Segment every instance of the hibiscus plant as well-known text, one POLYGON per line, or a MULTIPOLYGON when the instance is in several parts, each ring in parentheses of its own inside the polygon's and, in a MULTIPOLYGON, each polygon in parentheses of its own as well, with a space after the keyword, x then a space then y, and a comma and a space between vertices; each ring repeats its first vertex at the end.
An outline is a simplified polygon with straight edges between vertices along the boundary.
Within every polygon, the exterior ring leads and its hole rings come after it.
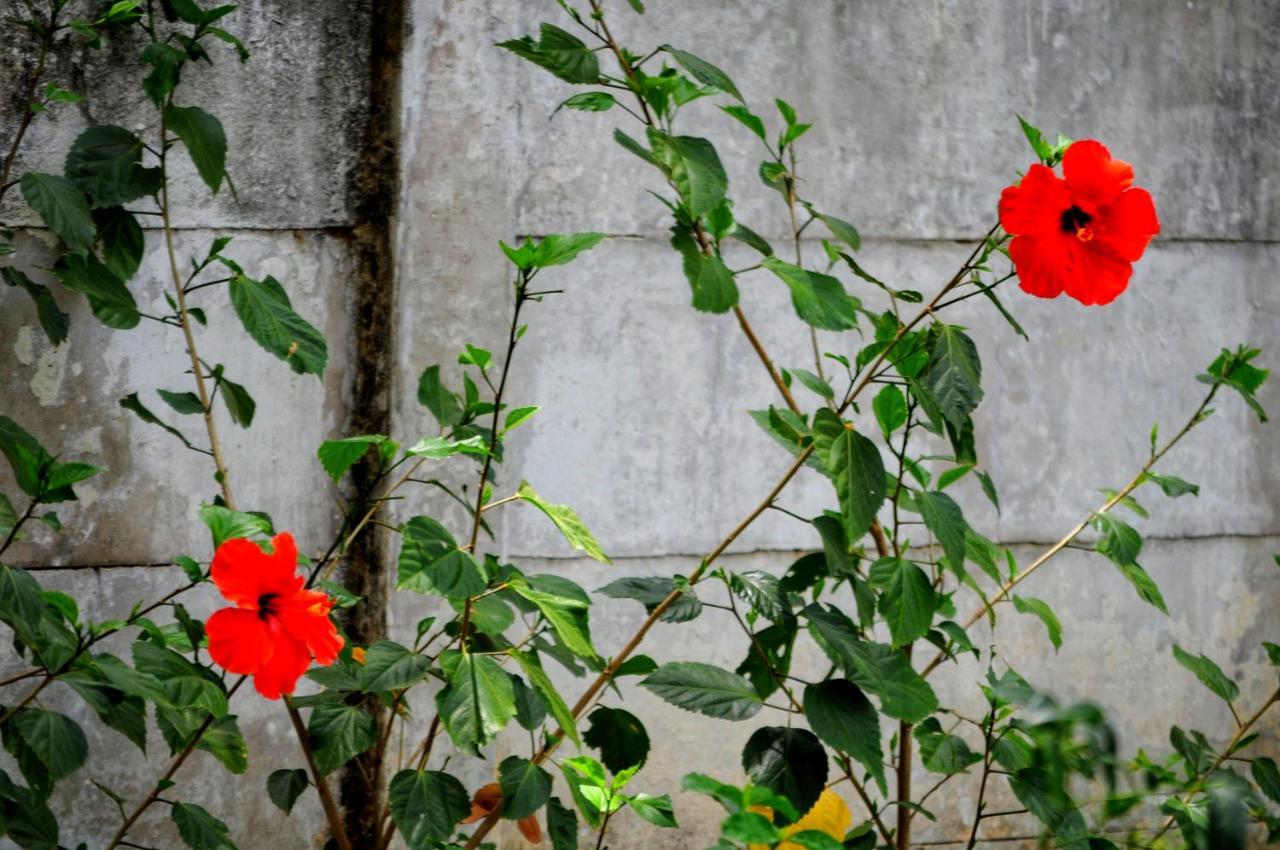
MULTIPOLYGON (((1013 280, 1027 294, 1103 306, 1123 294, 1159 224, 1151 195, 1133 185, 1135 171, 1096 140, 1051 140, 1023 121, 1035 161, 992 204, 993 226, 932 293, 901 289, 863 266, 856 226, 806 200, 796 152, 811 125, 779 99, 776 118, 757 113, 722 69, 673 45, 634 51, 616 39, 602 0, 558 3, 566 19, 498 46, 583 90, 560 106, 624 116, 613 137, 649 171, 671 218, 672 262, 682 265, 695 311, 733 316, 777 392, 750 414, 778 446, 759 466, 784 468, 751 511, 684 575, 607 577, 597 592, 643 605, 645 619, 621 647, 596 647, 590 632, 591 593, 562 575, 529 573, 495 555, 489 522, 502 510, 537 510, 582 554, 608 565, 605 549, 575 512, 502 475, 507 434, 538 412, 507 381, 522 337, 538 333, 536 306, 560 294, 556 275, 605 237, 588 232, 501 243, 511 274, 509 332, 497 353, 473 343, 461 351, 462 387, 449 386, 438 363, 420 372, 417 397, 437 427, 427 435, 344 434, 317 446, 317 460, 337 485, 359 465, 367 471, 331 541, 297 540, 270 520, 271 504, 241 505, 233 483, 253 473, 224 452, 218 427, 254 425, 256 404, 232 364, 210 363, 198 351, 208 320, 200 301, 226 296, 248 337, 300 375, 323 375, 329 354, 323 334, 293 307, 285 283, 243 267, 228 236, 189 258, 175 248, 169 192, 174 157, 188 157, 211 193, 229 188, 227 140, 219 120, 182 87, 219 46, 250 57, 223 21, 236 7, 125 0, 78 19, 71 0, 27 4, 22 23, 38 56, 0 175, 0 199, 14 187, 58 244, 51 262, 18 231, 0 231, 7 310, 29 309, 54 346, 69 338, 68 301, 83 295, 95 320, 113 329, 180 335, 191 387, 130 392, 119 406, 209 460, 214 483, 194 522, 208 527, 209 548, 173 559, 177 588, 102 622, 85 617, 73 595, 43 588, 30 571, 0 563, 0 619, 12 633, 11 673, 0 682, 0 735, 12 760, 0 774, 0 833, 21 848, 61 848, 56 787, 85 766, 92 717, 150 756, 156 775, 143 796, 117 794, 108 775, 93 779, 119 820, 78 847, 186 846, 200 850, 235 848, 236 821, 183 799, 197 750, 239 775, 249 763, 235 702, 278 700, 298 743, 298 758, 275 767, 262 790, 206 769, 199 784, 228 783, 246 801, 265 795, 287 814, 304 794, 316 793, 332 848, 478 848, 501 818, 514 822, 523 841, 564 849, 627 845, 610 827, 624 810, 658 828, 679 829, 679 800, 643 779, 651 744, 644 719, 602 697, 642 687, 707 724, 753 723, 736 776, 686 775, 682 788, 724 807, 716 848, 907 848, 939 788, 969 782, 967 830, 942 844, 973 848, 1006 817, 1047 847, 1244 848, 1248 834, 1280 838, 1280 771, 1256 750, 1261 720, 1280 694, 1247 705, 1213 659, 1174 647, 1172 659, 1231 707, 1234 729, 1170 730, 1171 753, 1123 757, 1102 707, 1061 703, 1019 674, 977 631, 1009 610, 1038 618, 1055 648, 1063 637, 1050 601, 1023 595, 1020 585, 1065 549, 1086 545, 1115 566, 1156 616, 1168 612, 1159 588, 1139 563, 1143 537, 1120 512, 1148 515, 1138 497, 1194 497, 1199 488, 1165 470, 1165 458, 1234 394, 1265 420, 1257 394, 1267 375, 1248 345, 1224 349, 1199 377, 1204 393, 1167 437, 1152 429, 1149 452, 1086 517, 1068 517, 1064 536, 1026 563, 970 525, 949 490, 963 479, 998 507, 997 489, 976 453, 973 415, 984 397, 979 350, 964 328, 943 318, 950 306, 977 297, 1025 336, 1003 301, 1013 280), (70 146, 62 173, 12 173, 31 122, 81 96, 46 79, 46 59, 61 39, 142 45, 143 93, 155 111, 151 138, 109 123, 87 128, 70 146), (784 259, 767 239, 736 219, 725 169, 711 139, 677 132, 678 114, 714 101, 761 150, 758 174, 792 222, 784 259), (423 613, 413 632, 356 645, 342 615, 365 603, 344 584, 352 543, 378 528, 397 537, 395 586, 423 613), (831 507, 808 518, 814 550, 773 570, 733 571, 720 558, 800 474, 828 480, 831 507), (811 369, 779 369, 748 321, 738 282, 751 274, 785 285, 815 353, 811 369), (638 650, 653 627, 673 628, 698 617, 720 617, 741 642, 743 662, 732 671, 689 655, 662 666, 638 650), (978 660, 982 714, 964 714, 930 676, 968 656, 978 660), (493 761, 492 782, 469 788, 449 767, 492 755, 497 737, 513 725, 527 730, 527 752, 493 761), (144 304, 132 287, 147 248, 165 253, 168 289, 144 304), (350 818, 330 786, 341 770, 363 777, 368 810, 350 818), (224 603, 203 621, 183 601, 212 583, 224 603), (821 670, 792 666, 798 643, 811 641, 828 663, 821 670), (74 717, 44 704, 56 687, 84 701, 74 717), (459 503, 466 521, 451 528, 425 510, 459 503), (450 465, 474 481, 457 490, 432 471, 450 465), (805 257, 804 234, 820 234, 818 257, 805 257), (201 437, 179 427, 184 415, 201 421, 201 437), (841 333, 828 351, 815 331, 841 333), (562 689, 571 676, 586 677, 574 695, 562 689)), ((13 490, 0 494, 0 559, 38 523, 60 531, 59 508, 102 469, 61 455, 60 434, 31 434, 14 416, 0 416, 0 449, 12 470, 13 490)), ((1280 666, 1280 645, 1263 644, 1271 663, 1280 666)))

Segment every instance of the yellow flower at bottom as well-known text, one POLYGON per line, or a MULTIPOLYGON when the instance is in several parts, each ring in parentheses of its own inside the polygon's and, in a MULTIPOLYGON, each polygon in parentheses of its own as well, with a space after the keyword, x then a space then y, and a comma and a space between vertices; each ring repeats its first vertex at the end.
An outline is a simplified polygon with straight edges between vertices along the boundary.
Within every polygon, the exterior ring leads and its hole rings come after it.
MULTIPOLYGON (((837 841, 842 841, 852 824, 852 814, 843 799, 830 789, 825 789, 812 808, 797 822, 780 830, 784 838, 805 831, 816 831, 824 833, 837 841)), ((790 842, 784 842, 778 845, 777 850, 805 850, 800 845, 790 842)), ((751 810, 772 818, 772 811, 765 807, 751 807, 751 810)), ((751 845, 749 850, 769 850, 765 845, 751 845)))

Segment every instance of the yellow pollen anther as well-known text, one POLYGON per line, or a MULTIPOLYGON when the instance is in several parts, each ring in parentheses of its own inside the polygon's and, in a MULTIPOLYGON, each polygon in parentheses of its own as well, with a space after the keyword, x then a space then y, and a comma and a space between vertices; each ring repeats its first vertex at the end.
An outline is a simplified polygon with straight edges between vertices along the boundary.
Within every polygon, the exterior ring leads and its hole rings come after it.
POLYGON ((1077 229, 1076 234, 1077 237, 1080 241, 1085 242, 1091 241, 1094 237, 1094 233, 1090 227, 1082 227, 1077 229))

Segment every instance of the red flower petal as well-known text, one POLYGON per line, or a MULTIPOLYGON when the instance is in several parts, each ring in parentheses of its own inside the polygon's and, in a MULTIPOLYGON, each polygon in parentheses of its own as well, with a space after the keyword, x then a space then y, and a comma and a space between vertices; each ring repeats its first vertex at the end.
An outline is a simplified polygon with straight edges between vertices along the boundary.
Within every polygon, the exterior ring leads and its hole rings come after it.
POLYGON ((228 607, 216 611, 208 620, 205 627, 209 640, 209 652, 213 661, 232 673, 251 674, 258 672, 274 653, 273 642, 266 624, 255 611, 228 607))
POLYGON ((1061 294, 1066 286, 1063 274, 1063 267, 1066 261, 1065 252, 1060 244, 1061 237, 1054 235, 1039 236, 1016 236, 1010 244, 1009 250, 1018 274, 1019 286, 1026 292, 1038 297, 1052 299, 1061 294))
POLYGON ((1093 225, 1098 234, 1097 239, 1102 242, 1121 258, 1130 262, 1138 260, 1153 237, 1160 229, 1153 201, 1147 191, 1139 188, 1131 188, 1119 194, 1110 205, 1100 210, 1097 218, 1093 225))
POLYGON ((1119 160, 1114 160, 1106 147, 1094 140, 1081 140, 1070 145, 1063 156, 1063 172, 1067 186, 1077 204, 1094 208, 1084 210, 1092 215, 1098 209, 1110 203, 1122 192, 1130 187, 1134 178, 1133 166, 1119 160))
POLYGON ((539 820, 536 815, 531 815, 517 821, 517 825, 523 837, 529 842, 535 844, 541 842, 543 836, 539 820))
POLYGON ((1037 235, 1059 231, 1061 227, 1061 214, 1071 206, 1071 198, 1066 185, 1051 169, 1043 165, 1037 164, 1031 166, 1019 185, 1007 187, 1002 193, 999 204, 1000 225, 1009 233, 1016 235, 1037 235))
POLYGON ((306 671, 310 664, 310 655, 302 643, 293 639, 278 628, 271 628, 271 637, 274 650, 270 658, 254 676, 254 684, 259 693, 267 699, 278 699, 283 694, 292 694, 296 686, 296 682, 306 671))
POLYGON ((211 577, 225 598, 243 608, 256 608, 260 597, 268 593, 282 594, 292 592, 303 584, 303 579, 296 574, 297 550, 291 534, 283 533, 273 538, 274 554, 268 555, 254 542, 244 538, 234 538, 226 541, 216 550, 211 568, 211 577))
POLYGON ((1094 247, 1090 244, 1075 250, 1073 261, 1066 274, 1066 294, 1086 305, 1103 305, 1110 302, 1126 289, 1132 273, 1131 264, 1107 251, 1104 246, 1094 247))
POLYGON ((331 602, 324 593, 302 590, 289 595, 281 597, 273 603, 276 613, 276 617, 287 634, 304 643, 320 665, 326 666, 334 662, 344 643, 329 615, 331 602))

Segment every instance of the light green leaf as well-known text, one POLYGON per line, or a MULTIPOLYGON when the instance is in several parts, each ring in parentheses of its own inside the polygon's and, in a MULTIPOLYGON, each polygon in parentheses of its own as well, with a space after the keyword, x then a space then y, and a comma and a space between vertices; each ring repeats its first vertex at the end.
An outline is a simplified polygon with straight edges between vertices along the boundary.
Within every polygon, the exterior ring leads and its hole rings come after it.
POLYGON ((543 23, 540 28, 540 37, 538 41, 529 36, 498 43, 498 47, 504 48, 549 71, 557 77, 570 83, 593 84, 599 81, 600 76, 597 56, 586 44, 571 34, 551 24, 543 23))
POLYGON ((908 411, 906 401, 901 391, 895 385, 887 384, 876 395, 873 400, 873 410, 877 420, 886 439, 895 431, 906 424, 908 411))
POLYGON ((675 818, 673 806, 669 795, 665 794, 658 796, 641 793, 630 798, 629 804, 633 811, 643 819, 656 826, 663 828, 677 828, 678 824, 675 818))
POLYGON ((605 233, 584 232, 565 236, 555 234, 546 236, 537 243, 531 259, 532 266, 536 268, 545 268, 569 263, 582 253, 592 248, 605 238, 605 233))
POLYGON ((507 584, 512 591, 535 604, 543 616, 552 626, 561 643, 574 654, 584 658, 593 659, 596 654, 590 638, 588 618, 591 600, 582 589, 570 580, 554 575, 545 574, 522 577, 512 577, 507 584))
POLYGON ((573 548, 581 551, 596 560, 607 564, 611 562, 594 537, 586 527, 573 509, 567 506, 554 504, 545 501, 526 481, 522 481, 516 495, 536 507, 549 517, 573 548))
POLYGON ((389 439, 384 435, 374 434, 357 436, 336 440, 328 440, 323 442, 317 451, 317 455, 322 465, 331 478, 336 482, 372 447, 381 445, 389 439))
POLYGON ((728 177, 712 143, 704 138, 688 136, 671 136, 665 138, 676 158, 675 181, 688 208, 690 215, 695 218, 714 211, 724 201, 728 186, 728 177))
POLYGON ((518 662, 530 683, 542 698, 560 727, 579 748, 582 744, 573 714, 543 668, 536 655, 513 649, 508 651, 518 662))
POLYGON ((949 563, 957 573, 963 575, 966 552, 966 533, 967 525, 960 507, 951 497, 943 493, 934 491, 922 491, 916 495, 916 502, 923 520, 928 528, 938 540, 949 563))

